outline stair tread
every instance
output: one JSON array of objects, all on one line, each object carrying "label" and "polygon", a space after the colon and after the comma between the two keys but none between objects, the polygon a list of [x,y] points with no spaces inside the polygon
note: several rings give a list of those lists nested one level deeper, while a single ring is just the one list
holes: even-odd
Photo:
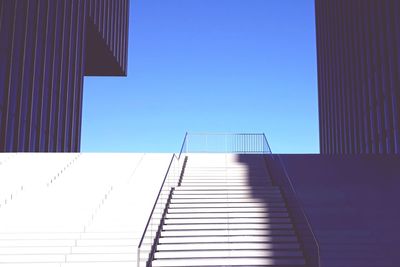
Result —
[{"label": "stair tread", "polygon": [[277,242],[297,242],[296,236],[210,236],[212,237],[206,236],[202,236],[188,237],[184,236],[182,237],[162,237],[158,240],[160,244],[171,243],[199,243],[222,242],[268,242],[272,243]]},{"label": "stair tread", "polygon": [[288,213],[284,212],[229,212],[221,213],[223,212],[213,213],[207,212],[201,213],[197,213],[194,212],[190,213],[168,213],[166,214],[166,218],[217,218],[226,218],[224,217],[233,218],[258,218],[279,217],[288,217]]},{"label": "stair tread", "polygon": [[283,198],[280,196],[270,196],[266,195],[262,196],[262,195],[257,196],[249,195],[235,195],[225,194],[221,194],[219,195],[178,195],[172,196],[173,201],[174,200],[179,199],[211,199],[209,200],[216,199],[242,199],[247,201],[250,200],[256,200],[261,199],[270,200],[282,200],[283,202]]},{"label": "stair tread", "polygon": [[211,184],[203,183],[199,183],[193,184],[195,183],[190,184],[186,184],[183,182],[182,181],[181,187],[190,188],[201,188],[203,187],[216,189],[227,188],[229,189],[230,188],[253,188],[253,186],[248,184],[242,184],[224,183],[217,183]]},{"label": "stair tread", "polygon": [[186,251],[160,251],[155,253],[155,259],[186,258],[216,258],[245,257],[298,257],[304,256],[300,250],[290,250],[286,251],[278,250],[253,249],[241,250],[231,250],[223,249],[225,250],[204,251],[206,250]]},{"label": "stair tread", "polygon": [[160,259],[152,261],[152,265],[156,267],[169,266],[223,266],[270,266],[286,265],[301,266],[305,265],[304,259],[282,259],[260,258],[220,258],[212,259],[208,258],[206,259]]},{"label": "stair tread", "polygon": [[280,190],[272,190],[260,189],[254,190],[250,188],[251,189],[243,190],[245,189],[239,190],[234,189],[232,190],[221,189],[219,190],[176,190],[183,187],[176,187],[176,188],[173,194],[220,194],[222,193],[227,194],[225,193],[234,194],[240,193],[265,194],[280,194]]},{"label": "stair tread", "polygon": [[286,206],[284,202],[280,203],[276,202],[269,203],[261,202],[248,202],[244,203],[242,202],[234,203],[236,202],[231,203],[227,202],[229,203],[171,203],[169,207],[172,208],[183,208],[181,209],[188,208],[236,208],[255,207],[276,208],[285,208],[285,205]]},{"label": "stair tread", "polygon": [[254,249],[277,250],[295,250],[300,249],[299,243],[274,243],[244,242],[238,243],[195,243],[189,244],[191,243],[177,244],[157,244],[157,251],[174,251],[197,250],[203,250],[208,251],[215,250],[228,249],[232,250],[234,249],[238,250],[243,249]]},{"label": "stair tread", "polygon": [[270,198],[266,199],[258,198],[239,198],[231,197],[229,198],[215,198],[211,199],[203,198],[205,199],[193,198],[181,198],[183,199],[177,198],[173,198],[171,199],[171,203],[229,203],[227,202],[234,203],[232,202],[241,203],[251,203],[255,202],[262,203],[275,203],[273,202],[280,203],[284,203],[282,197],[281,199],[277,198]]},{"label": "stair tread", "polygon": [[70,254],[66,256],[67,263],[68,262],[99,262],[118,261],[130,261],[132,262],[137,260],[137,255],[133,253],[84,253],[80,254]]},{"label": "stair tread", "polygon": [[270,218],[266,217],[262,218],[231,218],[225,217],[227,218],[199,218],[195,219],[191,218],[182,219],[165,219],[165,224],[193,224],[206,223],[210,224],[221,223],[231,223],[229,224],[236,223],[291,223],[290,218]]},{"label": "stair tread", "polygon": [[163,230],[189,230],[208,229],[212,230],[212,229],[216,230],[223,229],[221,230],[230,229],[291,229],[293,228],[292,224],[287,223],[285,224],[276,224],[254,223],[249,223],[227,224],[229,223],[218,224],[214,223],[215,224],[171,224],[173,225],[165,224],[163,226]]},{"label": "stair tread", "polygon": [[44,262],[42,263],[48,262],[46,263],[55,262],[62,262],[66,259],[64,254],[36,254],[32,255],[26,254],[20,254],[18,255],[0,255],[0,263],[4,264],[5,263],[11,263],[9,264],[16,263],[37,263]]},{"label": "stair tread", "polygon": [[165,230],[161,232],[161,237],[167,237],[190,236],[225,236],[246,235],[254,235],[277,236],[286,236],[295,234],[293,230],[259,229],[229,229],[223,230],[200,229],[196,230]]},{"label": "stair tread", "polygon": [[194,208],[195,207],[187,208],[181,208],[171,207],[168,209],[168,213],[219,213],[223,212],[221,213],[246,212],[287,212],[286,208],[284,207],[238,207],[208,208],[202,208],[198,207]]},{"label": "stair tread", "polygon": [[273,186],[230,186],[227,188],[225,184],[221,189],[221,187],[207,186],[191,186],[185,185],[187,186],[179,186],[175,188],[175,191],[194,190],[244,190],[267,190],[270,188],[272,191],[274,188],[278,188],[279,187]]}]

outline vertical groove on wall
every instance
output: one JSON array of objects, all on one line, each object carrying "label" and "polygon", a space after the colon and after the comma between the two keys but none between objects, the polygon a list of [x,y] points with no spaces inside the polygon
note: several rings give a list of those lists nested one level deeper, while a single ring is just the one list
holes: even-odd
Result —
[{"label": "vertical groove on wall", "polygon": [[399,153],[400,90],[399,85],[399,39],[400,31],[399,20],[400,10],[398,1],[380,0],[316,0],[317,47],[320,124],[320,145],[321,153],[379,153],[384,154]]},{"label": "vertical groove on wall", "polygon": [[7,35],[5,40],[9,40],[9,53],[4,53],[5,57],[6,57],[5,68],[4,90],[3,101],[3,108],[4,112],[2,112],[3,117],[2,124],[0,129],[1,133],[0,138],[1,136],[1,143],[6,151],[10,149],[7,145],[13,141],[7,138],[7,132],[10,114],[9,106],[10,100],[11,81],[11,77],[13,65],[13,61],[12,59],[14,51],[15,26],[16,22],[17,3],[15,1],[13,7],[9,2],[5,4],[9,4],[12,11],[12,15],[8,14],[4,15],[8,17],[9,21],[12,21],[11,25],[6,25],[5,28],[8,26],[11,30]]},{"label": "vertical groove on wall", "polygon": [[99,55],[110,70],[105,75],[126,75],[125,58],[126,40],[120,32],[126,22],[129,11],[122,7],[127,4],[125,0],[40,0],[34,1],[14,0],[0,1],[0,152],[23,151],[79,151],[80,145],[83,87],[83,78],[85,74],[86,46],[86,31],[87,23],[94,23],[98,36],[95,41],[107,48],[105,55]]},{"label": "vertical groove on wall", "polygon": [[[22,111],[23,104],[23,100],[27,93],[24,89],[29,85],[24,83],[25,69],[26,68],[22,68],[20,72],[19,79],[18,77],[19,84],[16,89],[17,91],[16,105],[15,116],[14,115],[15,120],[13,132],[15,133],[13,142],[12,149],[16,151],[23,151],[24,137],[26,136],[21,134],[25,131],[24,115]],[[25,2],[26,6],[27,7],[23,8],[24,13],[22,14],[23,18],[22,20],[25,20],[24,25],[23,35],[24,37],[22,46],[23,48],[21,52],[22,55],[20,64],[23,65],[28,64],[27,59],[30,55],[27,55],[27,48],[28,42],[27,37],[29,30],[29,14],[30,2]]]}]

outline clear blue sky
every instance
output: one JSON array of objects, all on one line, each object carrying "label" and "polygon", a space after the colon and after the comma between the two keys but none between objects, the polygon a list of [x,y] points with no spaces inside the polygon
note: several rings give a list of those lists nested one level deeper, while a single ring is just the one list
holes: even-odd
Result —
[{"label": "clear blue sky", "polygon": [[85,77],[81,150],[85,152],[99,151],[109,152],[118,151],[141,152],[169,152],[179,150],[185,132],[262,132],[266,134],[273,152],[280,153],[319,153],[317,82],[314,0],[131,0],[130,13],[129,44],[128,77]]}]

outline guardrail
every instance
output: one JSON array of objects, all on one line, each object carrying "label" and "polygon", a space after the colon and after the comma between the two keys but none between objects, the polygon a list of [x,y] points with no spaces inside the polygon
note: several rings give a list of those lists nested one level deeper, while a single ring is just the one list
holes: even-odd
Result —
[{"label": "guardrail", "polygon": [[171,158],[170,162],[159,191],[146,225],[137,249],[137,267],[149,266],[154,254],[154,249],[160,234],[161,227],[171,195],[173,188],[177,186],[181,177],[185,160],[181,157],[185,154],[184,147],[187,135],[186,133],[179,155],[178,156],[174,153]]},{"label": "guardrail", "polygon": [[227,153],[250,154],[270,154],[271,152],[269,145],[265,136],[263,133],[186,133],[183,149],[188,153]]},{"label": "guardrail", "polygon": [[[250,154],[272,154],[267,140],[265,134],[259,133],[186,133],[178,156],[173,154],[168,168],[149,217],[138,247],[137,258],[137,266],[151,266],[151,261],[154,254],[154,249],[160,234],[160,230],[171,195],[173,188],[177,186],[183,173],[183,168],[185,161],[181,157],[186,153],[227,153]],[[280,155],[268,155],[272,160],[276,161],[275,167],[280,168],[281,175],[279,179],[275,179],[278,186],[280,186],[284,194],[288,207],[290,213],[296,226],[296,231],[302,244],[308,266],[313,267],[320,267],[320,259],[319,244],[311,227],[309,220],[302,207],[287,171],[279,156]]]},{"label": "guardrail", "polygon": [[318,241],[312,229],[309,219],[304,210],[296,192],[291,179],[279,154],[272,154],[266,156],[274,164],[267,164],[267,168],[270,173],[272,172],[276,175],[271,175],[274,181],[274,184],[280,187],[285,199],[286,205],[294,224],[296,232],[302,246],[302,247],[306,261],[306,265],[310,267],[320,267],[320,250]]}]

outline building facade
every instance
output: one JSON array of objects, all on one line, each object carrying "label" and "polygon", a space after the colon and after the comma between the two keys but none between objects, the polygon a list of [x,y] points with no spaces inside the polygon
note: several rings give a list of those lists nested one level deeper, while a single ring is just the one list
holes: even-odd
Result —
[{"label": "building facade", "polygon": [[96,76],[125,76],[127,72],[127,60],[129,0],[0,0],[0,152],[23,151],[28,152],[75,152],[80,150],[83,85],[83,75]]},{"label": "building facade", "polygon": [[399,53],[400,43],[400,1],[394,0],[315,0],[317,40],[318,72],[320,148],[321,153],[335,154],[339,153],[348,154],[368,153],[389,154],[400,154],[400,57]]}]

